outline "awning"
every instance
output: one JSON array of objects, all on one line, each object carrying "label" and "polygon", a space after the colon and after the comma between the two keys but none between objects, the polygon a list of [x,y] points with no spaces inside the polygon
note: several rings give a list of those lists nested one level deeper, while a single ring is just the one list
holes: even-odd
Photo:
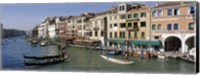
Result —
[{"label": "awning", "polygon": [[125,43],[125,40],[112,39],[111,39],[106,40],[112,43],[123,44]]},{"label": "awning", "polygon": [[146,41],[140,40],[134,40],[130,42],[133,44],[136,45],[147,45]]},{"label": "awning", "polygon": [[162,44],[161,43],[160,41],[147,41],[148,45],[158,46]]},{"label": "awning", "polygon": [[157,46],[161,45],[161,42],[159,41],[154,41],[142,40],[134,40],[130,42],[135,45],[148,45]]}]

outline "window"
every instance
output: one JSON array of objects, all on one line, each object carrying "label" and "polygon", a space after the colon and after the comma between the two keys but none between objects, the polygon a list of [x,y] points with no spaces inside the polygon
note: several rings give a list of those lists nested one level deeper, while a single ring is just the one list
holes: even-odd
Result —
[{"label": "window", "polygon": [[177,24],[179,23],[175,23],[174,26],[174,30],[178,30],[179,25]]},{"label": "window", "polygon": [[126,19],[126,15],[120,15],[121,20],[122,19]]},{"label": "window", "polygon": [[172,30],[172,25],[171,24],[167,24],[167,30]]},{"label": "window", "polygon": [[156,30],[156,25],[154,23],[152,26],[152,30]]},{"label": "window", "polygon": [[115,38],[117,38],[117,32],[115,32]]},{"label": "window", "polygon": [[192,14],[196,13],[195,12],[195,7],[193,6],[192,5],[189,9],[189,13]]},{"label": "window", "polygon": [[137,28],[138,27],[138,23],[136,22],[134,22],[134,28]]},{"label": "window", "polygon": [[115,15],[114,17],[116,21],[117,17],[117,16]]},{"label": "window", "polygon": [[110,24],[110,28],[112,28],[112,24]]},{"label": "window", "polygon": [[157,29],[160,30],[162,29],[162,25],[160,24],[158,24]]},{"label": "window", "polygon": [[141,37],[144,38],[145,38],[145,32],[141,32]]},{"label": "window", "polygon": [[121,5],[120,7],[119,5],[119,11],[123,10],[122,9]]},{"label": "window", "polygon": [[162,10],[160,10],[159,9],[158,14],[159,17],[162,16]]},{"label": "window", "polygon": [[95,25],[97,25],[97,21],[95,21]]},{"label": "window", "polygon": [[128,37],[131,38],[131,32],[128,32]]},{"label": "window", "polygon": [[156,17],[156,11],[153,11],[152,14],[153,17]]},{"label": "window", "polygon": [[170,16],[172,15],[172,9],[168,9],[167,11],[167,15]]},{"label": "window", "polygon": [[137,38],[137,32],[134,32],[134,38]]},{"label": "window", "polygon": [[90,31],[89,35],[90,33],[90,36],[94,36],[92,34],[92,31]]},{"label": "window", "polygon": [[84,24],[83,29],[85,29],[86,28]]},{"label": "window", "polygon": [[122,6],[122,11],[126,10],[125,9],[125,6]]},{"label": "window", "polygon": [[112,32],[110,32],[110,38],[112,38]]},{"label": "window", "polygon": [[110,20],[112,20],[112,16],[110,16]]},{"label": "window", "polygon": [[140,23],[141,27],[145,27],[146,26],[146,22],[142,22]]},{"label": "window", "polygon": [[138,18],[138,14],[134,14],[134,18]]},{"label": "window", "polygon": [[114,27],[117,27],[117,24],[115,22]]},{"label": "window", "polygon": [[142,19],[144,17],[146,17],[146,13],[144,12],[142,13],[141,14]]},{"label": "window", "polygon": [[125,32],[120,32],[120,38],[125,38]]},{"label": "window", "polygon": [[82,23],[82,20],[79,20],[76,22],[81,23]]},{"label": "window", "polygon": [[132,23],[128,23],[128,27],[132,27]]},{"label": "window", "polygon": [[104,36],[104,31],[101,31],[101,36]]},{"label": "window", "polygon": [[125,9],[125,7],[123,6],[119,6],[119,11],[124,11]]},{"label": "window", "polygon": [[190,30],[194,30],[194,23],[192,22],[193,23],[189,23],[188,28]]},{"label": "window", "polygon": [[95,35],[97,38],[98,34],[97,31],[95,31]]},{"label": "window", "polygon": [[179,9],[177,8],[178,9],[174,9],[174,15],[179,15]]},{"label": "window", "polygon": [[130,14],[129,13],[127,18],[130,19],[132,18],[132,15]]},{"label": "window", "polygon": [[126,24],[125,23],[121,23],[120,26],[120,28],[125,28],[126,26]]}]

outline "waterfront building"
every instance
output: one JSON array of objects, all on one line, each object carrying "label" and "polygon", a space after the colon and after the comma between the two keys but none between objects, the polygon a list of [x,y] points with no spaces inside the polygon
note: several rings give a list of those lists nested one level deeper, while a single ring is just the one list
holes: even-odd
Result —
[{"label": "waterfront building", "polygon": [[124,15],[126,15],[126,36],[125,38],[130,40],[134,39],[135,40],[150,40],[150,7],[144,5],[133,3],[132,5],[131,3],[130,10],[125,14],[119,15],[122,17]]},{"label": "waterfront building", "polygon": [[77,23],[76,22],[77,28],[77,36],[87,38],[89,38],[90,34],[90,32],[87,28],[89,27],[89,19],[93,18],[95,15],[94,13],[83,13],[85,14],[81,14],[81,15],[76,17]]},{"label": "waterfront building", "polygon": [[67,31],[66,33],[68,38],[76,38],[77,36],[77,24],[76,26],[77,21],[75,16],[70,16],[66,19],[67,23],[67,27],[66,25]]},{"label": "waterfront building", "polygon": [[47,17],[47,25],[48,37],[53,39],[57,37],[56,34],[56,26],[57,28],[56,23],[56,19],[55,21],[56,17]]},{"label": "waterfront building", "polygon": [[56,32],[57,36],[61,38],[65,38],[65,40],[67,36],[65,35],[67,35],[66,30],[67,32],[67,22],[66,21],[67,17],[61,16],[59,17],[57,17],[56,20],[56,24],[57,28],[56,26]]},{"label": "waterfront building", "polygon": [[45,38],[46,36],[46,32],[45,34],[46,30],[46,26],[45,23],[41,23],[38,27],[38,38]]},{"label": "waterfront building", "polygon": [[146,40],[149,41],[150,39],[150,7],[140,4],[135,3],[131,4],[125,3],[121,3],[117,5],[115,10],[112,10],[116,12],[114,13],[109,15],[108,18],[108,23],[107,27],[108,29],[107,33],[108,39],[108,46],[112,46],[113,44],[110,42],[109,44],[109,40],[111,41],[113,40],[118,41],[118,45],[114,45],[118,47],[121,46],[120,44],[124,43],[125,40],[133,41],[134,40],[142,41]]},{"label": "waterfront building", "polygon": [[90,39],[100,40],[103,46],[105,45],[105,42],[107,38],[106,34],[107,36],[106,32],[107,34],[107,27],[106,29],[107,25],[107,16],[108,16],[111,11],[112,13],[112,10],[108,10],[103,12],[97,13],[96,12],[95,17],[90,19],[89,22],[89,27],[85,28],[88,30],[90,30]]},{"label": "waterfront building", "polygon": [[151,39],[154,40],[161,40],[163,45],[163,47],[162,51],[179,51],[183,53],[187,53],[190,49],[195,48],[194,41],[195,43],[196,33],[195,35],[196,29],[196,23],[195,19],[196,15],[196,6],[195,2],[168,2],[156,6],[151,9]]}]

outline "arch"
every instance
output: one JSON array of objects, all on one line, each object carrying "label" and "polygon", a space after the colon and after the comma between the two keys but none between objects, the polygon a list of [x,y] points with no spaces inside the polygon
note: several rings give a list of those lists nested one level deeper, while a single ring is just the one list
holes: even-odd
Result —
[{"label": "arch", "polygon": [[194,48],[195,36],[191,36],[186,39],[185,44],[187,47],[186,51],[187,50],[189,50],[193,48]]},{"label": "arch", "polygon": [[179,51],[179,50],[181,47],[181,39],[179,37],[175,36],[171,36],[167,37],[164,41],[164,47],[165,51]]}]

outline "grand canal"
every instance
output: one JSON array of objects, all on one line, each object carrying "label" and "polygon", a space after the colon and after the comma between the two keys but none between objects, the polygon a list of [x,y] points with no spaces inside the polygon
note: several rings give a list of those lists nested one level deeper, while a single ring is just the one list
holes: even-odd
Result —
[{"label": "grand canal", "polygon": [[[100,58],[100,51],[96,50],[89,50],[85,48],[71,47],[67,48],[66,50],[69,55],[70,55],[68,59],[65,61],[61,63],[51,65],[41,66],[37,66],[33,67],[27,66],[24,65],[24,61],[23,54],[29,54],[29,55],[33,54],[42,55],[46,54],[51,55],[56,54],[58,53],[57,46],[49,46],[43,47],[31,45],[22,38],[10,38],[12,39],[7,39],[6,38],[7,42],[2,44],[2,69],[5,70],[27,70],[46,71],[87,71],[91,72],[95,71],[106,72],[153,72],[160,73],[158,72],[165,73],[195,73],[195,64],[189,63],[184,61],[172,59],[143,59],[130,57],[129,60],[133,60],[135,64],[127,65],[116,64]],[[123,59],[123,57],[121,56],[116,56],[113,58],[119,58]]]}]

